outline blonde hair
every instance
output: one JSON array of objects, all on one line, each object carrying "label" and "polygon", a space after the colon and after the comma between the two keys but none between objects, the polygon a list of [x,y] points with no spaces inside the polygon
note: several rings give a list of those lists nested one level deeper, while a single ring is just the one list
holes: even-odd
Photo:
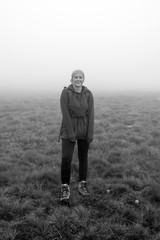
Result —
[{"label": "blonde hair", "polygon": [[85,75],[83,71],[81,70],[77,70],[73,71],[73,72],[71,76],[71,81],[75,75],[79,73],[83,76],[84,79],[85,77]]}]

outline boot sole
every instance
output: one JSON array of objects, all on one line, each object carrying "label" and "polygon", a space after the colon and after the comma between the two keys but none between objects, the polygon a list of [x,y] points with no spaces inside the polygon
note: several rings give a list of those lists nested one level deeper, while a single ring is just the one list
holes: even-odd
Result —
[{"label": "boot sole", "polygon": [[90,196],[90,193],[86,194],[82,194],[79,190],[78,192],[79,194],[84,197]]}]

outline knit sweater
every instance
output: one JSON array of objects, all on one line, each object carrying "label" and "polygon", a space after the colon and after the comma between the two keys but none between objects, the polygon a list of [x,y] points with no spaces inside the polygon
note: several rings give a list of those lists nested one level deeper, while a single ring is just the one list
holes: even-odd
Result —
[{"label": "knit sweater", "polygon": [[85,139],[89,142],[93,141],[94,127],[94,101],[93,96],[91,92],[87,87],[83,86],[81,92],[77,93],[74,89],[72,84],[63,89],[61,94],[60,101],[62,116],[62,121],[60,133],[60,137],[63,139],[69,139],[74,142],[77,139]]}]

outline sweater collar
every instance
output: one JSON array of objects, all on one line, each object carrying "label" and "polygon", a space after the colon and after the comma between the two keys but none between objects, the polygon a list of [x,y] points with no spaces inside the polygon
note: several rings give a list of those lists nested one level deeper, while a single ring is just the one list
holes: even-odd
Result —
[{"label": "sweater collar", "polygon": [[[72,84],[71,83],[68,87],[68,89],[74,92],[75,94],[76,92]],[[86,92],[88,90],[87,87],[83,86],[82,87],[81,93]]]}]

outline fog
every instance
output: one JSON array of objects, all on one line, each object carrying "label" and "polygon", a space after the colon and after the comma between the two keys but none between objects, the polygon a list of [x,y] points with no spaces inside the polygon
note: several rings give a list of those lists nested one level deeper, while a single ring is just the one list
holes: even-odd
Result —
[{"label": "fog", "polygon": [[76,69],[82,69],[85,73],[85,80],[84,85],[94,91],[128,91],[135,90],[160,91],[160,13],[159,15],[160,4],[159,0],[136,0],[132,1],[124,0],[67,0],[6,0],[1,2],[0,13],[0,88],[1,91],[33,91],[37,92],[48,91],[60,91],[65,86],[69,85],[72,71]]}]

